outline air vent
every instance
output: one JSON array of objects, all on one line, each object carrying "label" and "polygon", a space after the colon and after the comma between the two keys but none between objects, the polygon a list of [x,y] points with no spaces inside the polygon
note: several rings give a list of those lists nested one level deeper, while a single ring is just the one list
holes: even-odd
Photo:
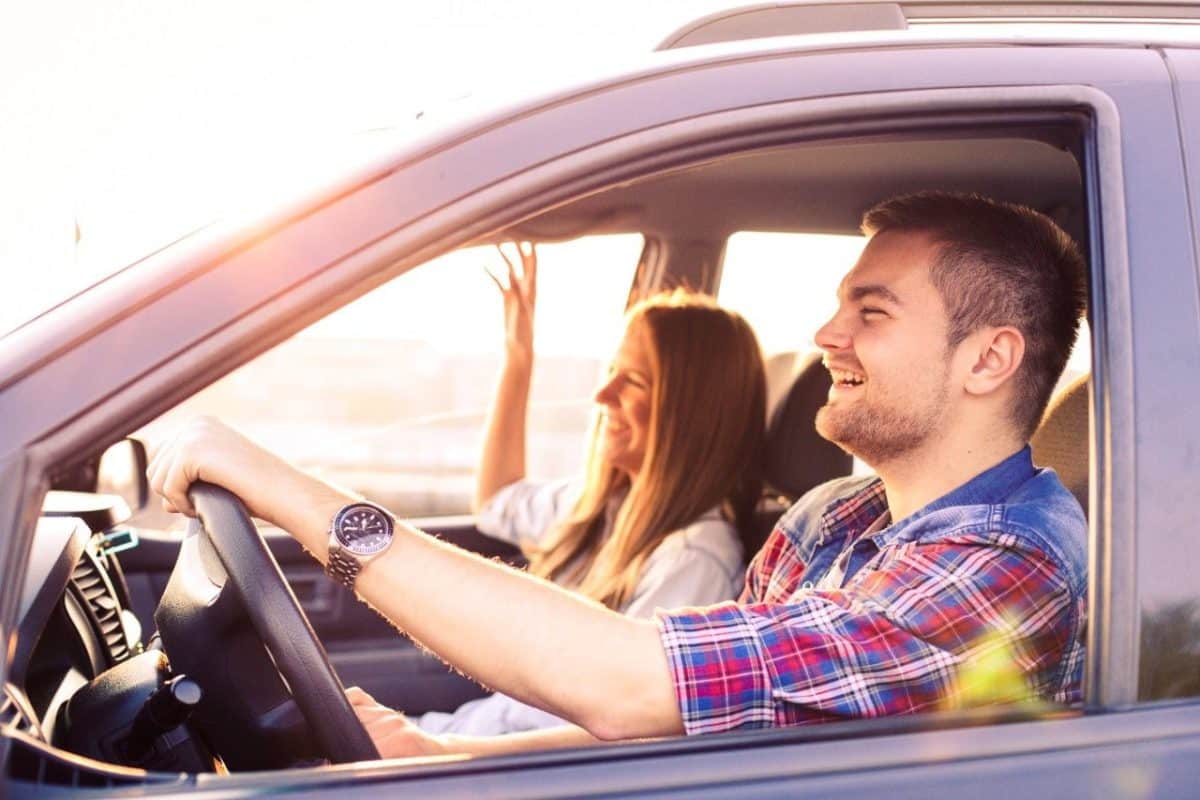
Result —
[{"label": "air vent", "polygon": [[5,684],[3,695],[0,699],[0,731],[16,730],[35,738],[42,739],[42,734],[35,717],[28,704],[18,690],[10,684]]},{"label": "air vent", "polygon": [[88,547],[83,553],[72,574],[72,582],[92,617],[97,631],[105,643],[112,665],[123,661],[131,655],[130,650],[121,620],[121,608],[111,584],[92,551]]}]

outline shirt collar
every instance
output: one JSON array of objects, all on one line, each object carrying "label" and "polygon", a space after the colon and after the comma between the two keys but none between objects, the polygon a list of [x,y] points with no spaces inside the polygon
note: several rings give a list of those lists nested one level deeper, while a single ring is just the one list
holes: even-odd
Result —
[{"label": "shirt collar", "polygon": [[[949,507],[975,505],[989,505],[1001,503],[1036,474],[1032,461],[1031,448],[1027,446],[953,490],[929,503],[903,520],[873,537],[880,545],[896,537],[913,522],[934,512]],[[819,544],[842,535],[856,538],[864,533],[884,514],[889,513],[884,485],[880,479],[876,478],[859,491],[830,504],[821,516]]]},{"label": "shirt collar", "polygon": [[1030,447],[1027,445],[1020,450],[951,491],[928,504],[875,537],[876,543],[882,546],[886,543],[918,535],[921,520],[940,510],[953,507],[998,505],[1003,503],[1036,474]]}]

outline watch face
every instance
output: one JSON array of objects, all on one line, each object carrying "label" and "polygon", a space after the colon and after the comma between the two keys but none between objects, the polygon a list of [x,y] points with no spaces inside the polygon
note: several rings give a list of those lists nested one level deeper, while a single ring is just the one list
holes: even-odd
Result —
[{"label": "watch face", "polygon": [[393,521],[389,515],[373,505],[363,504],[356,504],[344,508],[336,517],[333,528],[339,542],[354,554],[362,556],[374,555],[387,547],[393,537]]}]

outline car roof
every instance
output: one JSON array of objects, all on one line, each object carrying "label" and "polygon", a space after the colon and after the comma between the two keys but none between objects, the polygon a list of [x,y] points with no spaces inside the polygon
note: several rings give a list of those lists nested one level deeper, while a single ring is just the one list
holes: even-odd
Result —
[{"label": "car roof", "polygon": [[912,2],[895,2],[891,0],[861,0],[849,3],[836,0],[801,0],[792,2],[761,4],[723,10],[691,21],[665,37],[656,49],[665,50],[715,43],[791,35],[872,30],[904,30],[911,24],[939,22],[965,22],[1032,21],[1177,22],[1200,21],[1200,5],[1182,0],[1124,0],[1120,2],[1097,2],[1093,0],[1068,0],[1054,3],[1020,2],[971,3],[960,0],[916,0]]}]

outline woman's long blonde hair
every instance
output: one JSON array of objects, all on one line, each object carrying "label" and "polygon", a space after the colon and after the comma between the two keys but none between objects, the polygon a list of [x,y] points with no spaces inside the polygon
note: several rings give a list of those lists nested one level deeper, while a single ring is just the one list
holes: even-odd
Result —
[{"label": "woman's long blonde hair", "polygon": [[[626,315],[626,333],[641,328],[650,347],[651,397],[648,444],[641,469],[633,479],[602,459],[599,418],[592,426],[584,491],[570,514],[542,548],[529,553],[531,572],[563,583],[617,611],[631,599],[647,558],[667,535],[691,523],[718,505],[725,518],[745,533],[761,491],[761,455],[765,422],[765,377],[761,352],[753,330],[738,313],[719,307],[710,297],[683,289],[649,297],[632,307]],[[604,537],[611,506],[622,496],[609,536]]]}]

